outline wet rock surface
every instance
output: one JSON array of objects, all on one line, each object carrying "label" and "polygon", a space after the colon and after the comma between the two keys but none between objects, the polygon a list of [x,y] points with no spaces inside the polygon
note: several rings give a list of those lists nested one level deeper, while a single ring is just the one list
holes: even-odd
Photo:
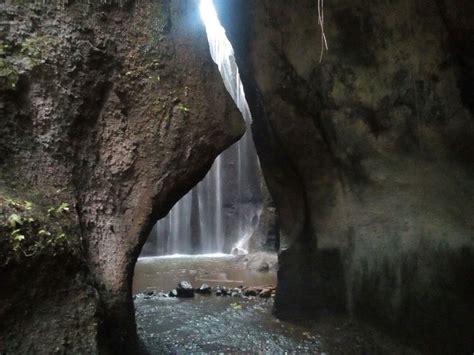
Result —
[{"label": "wet rock surface", "polygon": [[194,289],[190,283],[186,281],[183,281],[179,283],[177,289],[176,288],[177,293],[177,297],[186,298],[194,297]]},{"label": "wet rock surface", "polygon": [[[245,287],[262,287],[268,285],[276,285],[276,266],[270,268],[269,272],[260,272],[248,267],[248,258],[252,259],[254,255],[250,254],[244,257],[229,255],[220,257],[206,256],[198,256],[167,258],[139,258],[135,268],[133,292],[136,294],[149,291],[166,292],[175,288],[181,281],[186,280],[194,287],[201,285],[210,287],[214,295],[220,288],[219,295],[240,291]],[[277,259],[276,254],[268,254],[265,260],[272,259],[275,266]],[[196,293],[200,292],[197,288]]]},{"label": "wet rock surface", "polygon": [[[137,0],[122,7],[111,3],[103,6],[93,1],[86,7],[84,2],[71,2],[60,8],[49,2],[33,4],[19,1],[0,4],[1,39],[0,46],[0,183],[24,184],[33,192],[51,196],[70,203],[72,214],[77,218],[84,251],[85,269],[93,281],[99,295],[101,311],[95,314],[102,319],[88,320],[91,331],[78,336],[76,328],[58,317],[60,331],[50,326],[50,321],[39,322],[34,333],[29,331],[31,317],[15,317],[19,331],[9,335],[0,328],[0,353],[4,346],[18,353],[30,353],[30,347],[48,341],[59,344],[57,352],[95,353],[99,351],[94,342],[102,339],[101,350],[117,347],[116,352],[128,346],[133,353],[135,327],[131,294],[131,273],[140,249],[156,220],[164,216],[175,202],[204,177],[216,156],[241,137],[245,128],[241,115],[228,95],[217,69],[209,54],[209,46],[204,27],[198,16],[198,2]],[[52,288],[49,283],[35,287],[37,293],[47,295]],[[9,298],[15,285],[7,288],[1,286],[0,297]],[[95,344],[83,352],[74,346],[88,340]],[[77,306],[82,299],[71,305],[79,314],[89,305]],[[39,309],[32,300],[31,310]],[[54,317],[58,312],[44,312]]]},{"label": "wet rock surface", "polygon": [[[368,354],[393,353],[411,354],[410,350],[396,345],[390,340],[372,329],[343,317],[324,317],[317,322],[300,321],[298,325],[277,320],[272,314],[275,287],[270,280],[275,280],[275,272],[261,273],[247,269],[243,260],[238,261],[233,257],[180,257],[178,258],[162,258],[139,260],[135,273],[136,284],[135,309],[139,336],[147,351],[152,354],[167,353],[231,352],[246,353],[278,353],[313,354],[318,352]],[[215,280],[204,285],[194,279],[191,283],[191,287],[202,284],[197,290],[194,298],[178,298],[176,288],[172,291],[176,297],[163,297],[158,289],[168,290],[167,286],[173,287],[183,280],[190,280],[185,275],[191,274],[198,278],[203,275]],[[211,290],[212,294],[200,295],[199,289]],[[246,280],[245,284],[234,282],[222,283],[230,280]],[[147,296],[153,290],[154,297]]]},{"label": "wet rock surface", "polygon": [[160,292],[146,291],[134,296],[134,299],[140,298],[147,299],[151,299],[152,297],[165,298],[169,297],[182,298],[190,298],[195,297],[195,294],[204,295],[213,295],[219,297],[237,297],[247,299],[252,299],[258,297],[266,299],[275,297],[276,293],[276,287],[272,285],[268,285],[259,287],[249,287],[241,286],[237,288],[228,288],[224,286],[217,286],[213,288],[207,285],[204,285],[197,289],[194,289],[190,286],[185,288],[181,286],[166,293],[164,292]]},{"label": "wet rock surface", "polygon": [[325,32],[329,50],[321,57],[321,31],[316,22],[318,7],[315,1],[261,0],[215,0],[221,20],[234,47],[254,122],[252,129],[265,180],[278,212],[280,247],[278,283],[275,311],[282,317],[306,316],[316,318],[320,310],[351,311],[359,317],[409,338],[426,352],[471,353],[474,347],[472,313],[474,306],[474,288],[471,281],[474,270],[474,225],[472,221],[474,206],[473,162],[474,152],[472,49],[474,7],[470,1],[393,0],[367,3],[361,0],[335,0],[324,4]]},{"label": "wet rock surface", "polygon": [[312,354],[324,352],[338,354],[344,353],[349,354],[417,354],[417,352],[399,345],[371,328],[343,317],[322,317],[319,322],[294,324],[279,321],[271,315],[273,301],[256,298],[252,299],[238,299],[231,297],[207,297],[198,295],[192,299],[169,299],[156,297],[152,299],[137,297],[135,304],[139,337],[148,351],[152,354],[165,353],[222,352],[255,353],[262,352],[274,354],[288,352],[296,354]]},{"label": "wet rock surface", "polygon": [[278,258],[276,253],[268,252],[257,252],[238,256],[234,259],[236,263],[243,263],[248,270],[252,271],[256,271],[261,273],[270,272],[268,271],[275,272],[278,268]]},{"label": "wet rock surface", "polygon": [[196,293],[201,294],[210,294],[212,293],[212,289],[209,285],[205,284],[202,284],[199,288],[195,290]]}]

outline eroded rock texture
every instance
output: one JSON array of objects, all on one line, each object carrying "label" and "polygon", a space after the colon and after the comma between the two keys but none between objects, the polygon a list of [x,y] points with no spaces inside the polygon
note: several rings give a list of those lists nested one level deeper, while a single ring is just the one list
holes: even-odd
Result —
[{"label": "eroded rock texture", "polygon": [[[67,201],[74,207],[84,248],[84,262],[92,287],[98,291],[97,311],[85,314],[88,324],[97,324],[99,335],[93,331],[83,335],[97,339],[79,339],[71,322],[65,322],[61,334],[47,323],[36,325],[35,337],[29,335],[28,315],[16,321],[25,323],[23,332],[0,341],[0,351],[27,353],[35,346],[48,343],[45,339],[54,338],[60,352],[96,353],[100,346],[104,352],[113,347],[120,353],[134,345],[135,333],[131,285],[135,260],[154,222],[166,214],[172,204],[202,178],[216,156],[244,133],[243,120],[225,90],[216,67],[210,58],[206,35],[195,1],[143,1],[130,2],[125,7],[109,6],[87,9],[80,3],[59,11],[55,8],[1,5],[2,26],[1,81],[0,157],[2,184],[14,184],[59,201]],[[76,291],[72,288],[63,294],[65,306],[78,308]],[[33,287],[55,288],[60,286],[51,281]],[[31,308],[33,313],[45,311],[39,306]],[[8,298],[9,289],[2,288],[0,292]],[[46,271],[39,267],[31,276]],[[58,270],[50,269],[52,281]],[[52,348],[38,348],[49,353]]]},{"label": "eroded rock texture", "polygon": [[346,310],[386,327],[431,352],[472,351],[474,301],[473,276],[474,148],[474,128],[472,112],[472,45],[472,3],[458,0],[457,7],[447,2],[397,0],[371,2],[339,0],[325,3],[325,28],[329,49],[320,64],[321,36],[317,21],[317,1],[248,0],[216,0],[220,15],[234,46],[254,119],[253,132],[264,175],[279,212],[281,244],[279,280],[275,311],[280,317],[317,315],[322,309]]}]

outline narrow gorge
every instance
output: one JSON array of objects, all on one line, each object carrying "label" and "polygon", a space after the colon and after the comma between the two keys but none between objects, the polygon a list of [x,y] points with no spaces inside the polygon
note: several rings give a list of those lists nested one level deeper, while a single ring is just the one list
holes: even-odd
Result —
[{"label": "narrow gorge", "polygon": [[164,219],[160,220],[154,227],[143,252],[146,255],[229,253],[234,250],[240,249],[245,252],[249,247],[250,238],[256,233],[263,206],[262,186],[263,182],[257,155],[250,129],[252,120],[232,48],[218,19],[212,1],[200,1],[200,13],[207,30],[207,35],[212,59],[216,63],[226,88],[244,118],[246,125],[246,132],[240,140],[217,157],[212,167],[204,179],[178,202]]},{"label": "narrow gorge", "polygon": [[474,92],[474,4],[467,0],[288,1],[280,0],[175,0],[27,1],[7,0],[0,4],[0,354],[193,354],[200,353],[317,354],[472,354],[474,350]]}]

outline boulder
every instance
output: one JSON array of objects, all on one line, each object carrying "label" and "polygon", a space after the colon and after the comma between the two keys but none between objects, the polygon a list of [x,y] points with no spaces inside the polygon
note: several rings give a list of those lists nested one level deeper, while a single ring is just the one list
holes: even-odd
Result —
[{"label": "boulder", "polygon": [[242,297],[242,288],[234,288],[230,290],[230,295],[233,297]]},{"label": "boulder", "polygon": [[269,264],[267,262],[263,261],[257,266],[257,271],[260,272],[268,272],[270,268]]},{"label": "boulder", "polygon": [[238,247],[233,247],[231,251],[231,254],[234,255],[247,255],[248,253],[248,251],[242,248]]},{"label": "boulder", "polygon": [[276,253],[262,252],[258,252],[247,255],[246,260],[243,260],[246,264],[247,269],[254,271],[261,272],[267,272],[271,271],[275,272],[278,268],[278,258]]},{"label": "boulder", "polygon": [[209,285],[205,284],[202,284],[200,288],[196,289],[195,292],[199,294],[212,294],[212,289]]},{"label": "boulder", "polygon": [[259,293],[259,297],[262,298],[271,298],[274,291],[274,288],[265,288]]},{"label": "boulder", "polygon": [[244,289],[243,294],[248,297],[251,296],[255,297],[256,296],[260,293],[262,289],[261,288],[253,287],[249,287]]},{"label": "boulder", "polygon": [[[16,292],[24,284],[21,277],[7,286],[5,273],[12,272],[0,267],[2,306],[13,308],[0,316],[2,323],[13,325],[0,329],[0,352],[27,353],[34,347],[40,354],[58,348],[57,352],[87,353],[110,352],[136,353],[134,347],[137,343],[131,281],[137,257],[152,224],[165,216],[173,205],[205,176],[217,155],[238,140],[246,130],[242,116],[227,91],[209,53],[209,44],[203,23],[194,19],[199,11],[199,2],[173,1],[173,5],[161,7],[157,2],[145,0],[138,6],[118,6],[117,2],[97,11],[88,8],[86,17],[80,2],[69,3],[61,10],[47,4],[33,7],[2,2],[0,17],[18,25],[2,25],[0,72],[0,176],[3,183],[26,187],[36,196],[45,196],[47,206],[70,205],[71,231],[66,233],[68,246],[72,241],[87,244],[88,248],[77,249],[82,271],[81,280],[93,280],[99,297],[64,297],[64,302],[55,302],[51,289],[66,289],[65,282],[52,285],[58,279],[56,269],[42,273],[56,277],[37,278],[38,286],[31,287],[48,297],[35,297],[24,306],[32,309],[40,320],[36,322],[14,316]],[[90,282],[83,282],[67,290],[74,295],[86,293]],[[47,298],[55,306],[45,319],[42,301]],[[71,317],[58,309],[77,314],[80,320],[65,321]],[[157,13],[169,26],[154,25]],[[107,331],[99,331],[97,324],[107,324]],[[19,270],[23,275],[32,274],[27,270]],[[45,255],[45,259],[58,259],[52,255]],[[5,67],[8,77],[5,82]]]},{"label": "boulder", "polygon": [[[281,251],[279,255],[278,288],[274,311],[279,318],[318,317],[318,310],[349,311],[357,316],[415,340],[429,353],[472,353],[474,346],[472,314],[473,291],[466,292],[466,280],[472,279],[474,249],[472,215],[474,210],[473,167],[474,160],[473,91],[474,58],[472,44],[474,8],[469,0],[412,1],[408,0],[372,2],[368,12],[362,1],[334,0],[324,8],[328,21],[325,34],[331,50],[320,59],[321,34],[309,13],[318,13],[313,1],[241,1],[214,0],[230,42],[234,44],[236,60],[242,68],[242,80],[253,119],[252,130],[264,177],[277,209]],[[392,21],[391,16],[403,12],[403,21]],[[266,22],[267,18],[273,19],[271,29]],[[370,35],[372,46],[364,46]],[[412,30],[407,33],[407,24],[413,24]]]},{"label": "boulder", "polygon": [[179,283],[177,289],[177,297],[183,298],[187,298],[194,297],[194,289],[190,283],[186,281],[183,281]]},{"label": "boulder", "polygon": [[217,286],[216,292],[216,296],[230,296],[231,294],[231,292],[224,286]]}]

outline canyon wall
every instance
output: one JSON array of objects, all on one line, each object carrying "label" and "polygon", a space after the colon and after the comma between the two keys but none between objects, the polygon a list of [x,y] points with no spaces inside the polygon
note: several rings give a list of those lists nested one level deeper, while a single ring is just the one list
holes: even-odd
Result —
[{"label": "canyon wall", "polygon": [[281,0],[215,0],[221,19],[233,44],[254,121],[252,128],[264,176],[278,211],[281,237],[280,264],[275,312],[281,318],[317,316],[325,310],[346,312],[374,323],[429,352],[472,352],[474,297],[472,278],[474,274],[474,170],[474,153],[472,28],[473,6],[469,1],[448,2],[423,0],[367,1],[338,0],[324,3],[325,33],[329,48],[321,58],[322,38],[318,20],[318,2],[311,0],[292,2]]},{"label": "canyon wall", "polygon": [[[236,143],[221,153],[204,179],[198,183],[195,187],[174,206],[166,218],[159,220],[153,229],[142,250],[141,257],[180,254],[192,254],[231,253],[232,249],[241,241],[251,239],[257,243],[265,244],[267,240],[264,229],[259,227],[259,221],[263,211],[267,206],[263,204],[262,189],[265,189],[249,125],[248,132]],[[241,247],[248,249],[247,243]]]},{"label": "canyon wall", "polygon": [[[132,350],[136,344],[134,315],[131,286],[135,261],[154,223],[166,214],[173,204],[203,177],[217,155],[241,137],[245,128],[243,119],[225,89],[216,66],[211,60],[205,30],[199,16],[198,1],[154,1],[140,0],[116,5],[87,6],[79,1],[63,8],[35,5],[1,5],[0,110],[0,161],[1,191],[9,189],[20,199],[30,199],[36,206],[42,200],[68,203],[70,216],[77,226],[77,234],[71,234],[79,247],[78,266],[70,259],[51,254],[47,261],[33,257],[0,268],[1,279],[16,272],[23,278],[8,278],[8,288],[1,287],[2,319],[0,333],[0,353],[52,352],[51,343],[58,352],[70,353],[123,352]],[[15,299],[20,284],[31,284],[31,298]],[[56,308],[49,308],[58,289]],[[44,323],[44,312],[51,312]],[[69,314],[58,309],[70,309]],[[7,221],[11,216],[3,214]]]}]

